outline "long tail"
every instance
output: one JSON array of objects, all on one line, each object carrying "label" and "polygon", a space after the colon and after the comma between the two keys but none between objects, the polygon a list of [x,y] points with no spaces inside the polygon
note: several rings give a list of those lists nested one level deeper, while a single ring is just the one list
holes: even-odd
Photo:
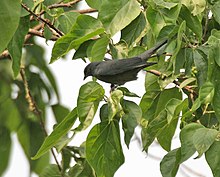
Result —
[{"label": "long tail", "polygon": [[148,61],[146,60],[151,57],[151,55],[155,53],[159,48],[166,44],[168,40],[166,40],[168,39],[164,40],[158,43],[153,47],[143,53],[138,56],[140,58],[143,60],[144,60]]}]

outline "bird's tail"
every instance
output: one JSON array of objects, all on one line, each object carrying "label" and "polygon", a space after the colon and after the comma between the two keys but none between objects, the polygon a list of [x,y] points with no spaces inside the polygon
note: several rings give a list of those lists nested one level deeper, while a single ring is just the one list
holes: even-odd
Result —
[{"label": "bird's tail", "polygon": [[155,53],[159,48],[166,44],[168,40],[166,40],[168,39],[164,40],[158,43],[153,47],[143,53],[138,56],[140,58],[143,60],[144,60],[148,61],[146,60],[151,57],[151,55]]}]

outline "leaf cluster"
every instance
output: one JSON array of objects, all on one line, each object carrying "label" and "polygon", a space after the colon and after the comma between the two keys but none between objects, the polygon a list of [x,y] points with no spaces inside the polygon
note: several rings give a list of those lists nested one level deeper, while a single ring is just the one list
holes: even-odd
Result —
[{"label": "leaf cluster", "polygon": [[[21,2],[17,0],[0,0],[0,23],[2,24],[0,40],[0,111],[0,176],[8,166],[11,146],[11,132],[16,133],[20,143],[30,164],[30,171],[43,176],[67,176],[82,177],[87,176],[112,177],[120,166],[124,163],[124,156],[122,147],[121,130],[124,134],[124,141],[128,148],[137,126],[141,127],[141,142],[143,150],[147,152],[152,143],[156,140],[167,153],[160,163],[161,174],[166,177],[176,176],[179,166],[197,152],[196,158],[200,158],[204,154],[214,176],[219,177],[220,150],[219,146],[220,98],[220,1],[208,0],[184,0],[180,1],[174,0],[113,0],[85,0],[90,9],[78,10],[80,0],[51,0],[39,1],[25,0]],[[169,39],[166,47],[150,59],[159,63],[151,67],[145,78],[145,93],[138,104],[130,100],[138,96],[124,87],[118,88],[107,97],[103,88],[97,81],[91,81],[81,86],[77,100],[77,106],[70,111],[60,103],[59,94],[55,79],[44,59],[43,50],[35,41],[34,36],[38,36],[55,41],[51,55],[50,64],[65,56],[72,50],[76,50],[72,58],[92,61],[102,61],[107,53],[114,59],[126,58],[136,56],[151,47],[164,38]],[[50,135],[46,135],[44,122],[47,118],[45,112],[48,107],[52,109],[57,123]],[[84,143],[80,146],[71,146],[69,142],[73,141],[76,134],[90,127],[91,129]],[[61,155],[62,159],[61,163],[49,164],[49,150],[55,147]],[[179,137],[181,144],[180,148],[172,149],[173,136],[178,128],[180,132]],[[92,122],[99,109],[100,122],[92,127]],[[112,41],[115,34],[120,34],[119,42]],[[25,66],[25,78],[18,75]],[[75,165],[71,165],[71,160],[75,160]]]}]

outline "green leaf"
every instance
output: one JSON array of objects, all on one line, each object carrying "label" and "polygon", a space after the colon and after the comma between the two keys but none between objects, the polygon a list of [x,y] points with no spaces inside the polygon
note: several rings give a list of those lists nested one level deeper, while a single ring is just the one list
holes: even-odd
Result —
[{"label": "green leaf", "polygon": [[203,127],[205,127],[200,124],[195,123],[191,123],[187,125],[181,130],[180,134],[181,148],[181,158],[180,163],[184,162],[185,161],[191,157],[196,151],[196,149],[194,145],[193,138],[194,133],[195,135],[196,130],[203,128]]},{"label": "green leaf", "polygon": [[110,122],[108,121],[102,122],[94,126],[90,132],[87,138],[86,143],[86,158],[90,165],[92,166],[96,173],[98,177],[113,177],[116,171],[124,162],[124,156],[122,150],[120,139],[119,127],[117,121],[114,120]]},{"label": "green leaf", "polygon": [[[22,0],[22,3],[29,7],[31,10],[33,6],[34,8],[34,2],[29,0]],[[23,17],[29,15],[29,12],[27,11],[23,8],[21,8],[21,12],[20,17]]]},{"label": "green leaf", "polygon": [[140,121],[142,114],[142,112],[139,106],[135,103],[131,101],[123,100],[122,105],[123,110],[125,114],[123,115],[122,120],[122,124],[124,132],[124,139],[127,146],[128,147],[129,147],[130,141],[134,133],[134,131],[136,127]]},{"label": "green leaf", "polygon": [[78,163],[71,168],[70,169],[68,172],[69,176],[74,177],[96,177],[96,176],[93,169],[91,167],[86,160],[81,161],[83,162]]},{"label": "green leaf", "polygon": [[0,176],[2,175],[7,168],[9,163],[11,147],[11,141],[10,132],[6,127],[0,126],[0,155],[1,159],[0,166]]},{"label": "green leaf", "polygon": [[219,14],[220,10],[220,1],[218,1],[213,5],[211,6],[211,10],[216,21],[220,24],[220,12]]},{"label": "green leaf", "polygon": [[215,71],[217,67],[216,66],[216,62],[219,67],[220,65],[220,59],[219,48],[220,44],[216,44],[209,49],[208,58],[208,65],[207,80],[212,81],[213,79],[215,84],[215,82],[219,82],[217,81],[219,80],[215,81],[215,76],[216,78],[214,71]]},{"label": "green leaf", "polygon": [[86,56],[87,58],[87,52],[90,46],[94,44],[96,42],[93,40],[90,40],[86,41],[79,46],[79,47],[74,54],[74,55],[72,59],[78,59],[80,58],[84,60],[85,61]]},{"label": "green leaf", "polygon": [[167,153],[162,160],[160,164],[160,170],[163,177],[175,177],[179,167],[180,153],[180,148],[176,148],[178,149],[175,149]]},{"label": "green leaf", "polygon": [[215,44],[217,45],[212,46],[210,50],[210,52],[213,52],[213,55],[212,55],[214,59],[214,60],[218,65],[219,67],[220,65],[220,44]]},{"label": "green leaf", "polygon": [[70,11],[68,12],[66,12],[60,15],[57,20],[59,23],[59,27],[61,30],[62,31],[66,34],[69,32],[76,21],[77,18],[80,14],[78,12],[74,12]]},{"label": "green leaf", "polygon": [[186,23],[184,20],[180,25],[178,31],[177,37],[177,41],[176,48],[172,56],[171,55],[171,59],[169,59],[173,62],[170,64],[173,64],[174,70],[175,72],[176,70],[176,62],[177,56],[181,48],[182,42],[182,38],[183,34],[186,29]]},{"label": "green leaf", "polygon": [[108,121],[108,104],[104,104],[100,109],[100,118],[101,122],[106,121]]},{"label": "green leaf", "polygon": [[206,0],[182,0],[181,3],[185,5],[191,12],[193,15],[194,16],[201,14],[205,9],[206,7]]},{"label": "green leaf", "polygon": [[96,40],[92,46],[90,53],[90,55],[88,55],[89,58],[91,62],[98,61],[102,61],[104,58],[107,48],[107,47],[109,43],[109,38],[106,36],[105,36],[101,38],[97,40]]},{"label": "green leaf", "polygon": [[102,22],[107,32],[108,33],[112,36],[119,31],[125,27],[130,23],[139,15],[141,11],[140,6],[136,0],[114,0],[114,2],[113,4],[111,0],[105,0],[100,4],[102,4],[99,10],[99,14],[98,17]]},{"label": "green leaf", "polygon": [[174,98],[175,99],[171,99],[167,104],[165,110],[166,108],[167,116],[167,123],[160,132],[161,132],[157,137],[157,139],[159,143],[166,151],[170,151],[171,146],[171,142],[174,135],[176,129],[179,116],[180,113],[183,108],[187,106],[187,100],[183,101],[179,100]]},{"label": "green leaf", "polygon": [[[40,147],[43,142],[45,138],[45,134],[43,133],[42,128],[39,123],[40,122],[32,122],[34,121],[30,120],[30,117],[26,117],[29,115],[23,114],[22,115],[23,119],[24,118],[22,123],[19,128],[17,132],[17,136],[20,143],[25,154],[27,158],[27,159],[31,159],[32,156],[34,156]],[[46,153],[38,159],[33,161],[29,160],[30,170],[38,174],[40,174],[45,166],[49,164],[49,153]],[[30,137],[35,137],[34,139]]]},{"label": "green leaf", "polygon": [[167,112],[164,110],[160,112],[159,115],[158,115],[151,121],[149,123],[145,129],[143,126],[142,131],[142,139],[143,147],[145,151],[148,151],[148,148],[154,140],[159,133],[160,135],[160,133],[163,128],[167,123]]},{"label": "green leaf", "polygon": [[43,155],[43,156],[36,160],[31,162],[31,167],[32,165],[31,169],[34,173],[39,174],[43,173],[42,172],[45,168],[50,162],[51,157],[50,156],[49,152]]},{"label": "green leaf", "polygon": [[144,47],[140,46],[136,46],[134,47],[130,50],[128,52],[128,58],[136,57],[137,56],[145,52],[146,50]]},{"label": "green leaf", "polygon": [[86,0],[86,3],[92,8],[99,10],[103,2],[103,0]]},{"label": "green leaf", "polygon": [[220,96],[220,87],[219,83],[220,82],[216,83],[215,88],[215,93],[214,94],[212,103],[214,111],[215,111],[215,114],[218,120],[219,123],[220,121],[220,98],[219,100]]},{"label": "green leaf", "polygon": [[193,143],[198,153],[198,158],[202,156],[201,155],[209,149],[209,148],[214,142],[217,137],[218,133],[218,131],[214,129],[202,128],[201,128],[197,130],[196,131],[193,136]]},{"label": "green leaf", "polygon": [[201,102],[202,103],[206,104],[211,103],[213,98],[215,89],[213,84],[210,82],[205,82],[201,88],[200,87],[199,94],[199,98]]},{"label": "green leaf", "polygon": [[154,100],[159,96],[160,92],[160,87],[158,83],[157,76],[154,75],[149,73],[149,74],[146,75],[145,82],[145,86],[146,92],[143,96],[141,100],[140,105],[141,108],[143,113],[143,117],[147,119],[147,113],[150,108],[155,101],[153,103],[152,100]]},{"label": "green leaf", "polygon": [[213,46],[218,45],[220,44],[220,31],[219,31],[215,29],[214,28],[211,32],[211,35],[208,39],[208,44]]},{"label": "green leaf", "polygon": [[219,141],[215,141],[206,152],[205,155],[206,160],[210,167],[212,171],[214,177],[218,177],[220,173],[220,166],[219,168],[220,160],[220,155],[219,157],[220,151],[220,143]]},{"label": "green leaf", "polygon": [[47,137],[46,138],[37,153],[32,159],[33,160],[37,159],[44,154],[50,149],[54,146],[56,145],[56,144],[63,136],[67,134],[67,132],[71,129],[77,118],[77,110],[75,107],[63,120],[60,124],[57,125],[51,134]]},{"label": "green leaf", "polygon": [[87,128],[91,123],[94,117],[98,107],[100,101],[103,99],[104,95],[104,90],[101,85],[96,82],[92,81],[81,86],[78,97],[77,102],[77,108],[79,119],[81,124],[78,126],[76,130],[79,131],[80,131]]},{"label": "green leaf", "polygon": [[171,8],[161,8],[160,7],[159,12],[162,16],[167,26],[168,25],[176,25],[177,20],[180,12],[181,6],[181,4],[180,3],[176,3],[176,5]]},{"label": "green leaf", "polygon": [[50,63],[54,62],[55,61],[59,58],[66,54],[72,49],[78,49],[79,46],[84,42],[90,39],[95,36],[100,34],[104,32],[104,29],[100,21],[90,16],[86,15],[79,15],[76,20],[76,22],[73,26],[69,33],[68,33],[57,40],[54,46],[52,51],[52,55]]},{"label": "green leaf", "polygon": [[119,90],[114,90],[116,91],[111,92],[111,94],[108,100],[108,117],[109,121],[113,120],[113,119],[117,113],[120,113],[118,112],[122,111],[122,107],[120,101],[123,96],[123,92]]},{"label": "green leaf", "polygon": [[161,30],[157,38],[159,40],[157,41],[165,39],[166,38],[170,38],[174,36],[176,33],[177,35],[178,29],[179,27],[176,25],[166,25],[168,26],[164,26]]},{"label": "green leaf", "polygon": [[51,165],[47,166],[39,176],[40,177],[61,177],[64,176],[60,174],[58,166],[54,164],[49,164]]},{"label": "green leaf", "polygon": [[122,91],[124,96],[132,97],[136,97],[141,98],[136,94],[134,93],[129,91],[126,87],[121,87],[117,88],[117,89]]},{"label": "green leaf", "polygon": [[207,58],[206,58],[202,55],[201,54],[199,51],[200,50],[194,50],[193,53],[194,61],[197,71],[196,77],[197,77],[198,82],[198,86],[201,87],[205,82],[207,78],[208,64]]},{"label": "green leaf", "polygon": [[158,102],[157,107],[155,114],[156,115],[158,115],[161,111],[165,109],[167,104],[170,100],[175,98],[181,100],[182,98],[182,93],[180,92],[179,91],[175,86],[174,88],[166,89],[163,91],[162,91]]},{"label": "green leaf", "polygon": [[165,25],[166,27],[166,22],[165,22],[163,17],[161,13],[160,13],[156,10],[154,10],[150,5],[147,9],[146,14],[147,19],[150,25],[155,36],[158,36],[161,30]]},{"label": "green leaf", "polygon": [[22,54],[22,49],[26,34],[28,33],[29,27],[29,16],[25,16],[27,17],[21,17],[19,25],[13,37],[9,43],[8,45],[8,49],[11,57],[12,57],[12,67],[14,75],[16,78],[20,71],[20,67]]},{"label": "green leaf", "polygon": [[46,25],[44,28],[43,33],[44,36],[46,40],[47,41],[51,39],[53,34],[50,28]]},{"label": "green leaf", "polygon": [[[167,104],[171,99],[175,98],[181,100],[181,94],[178,90],[177,88],[172,88],[170,89],[166,89],[160,93],[157,92],[156,96],[153,100],[154,100],[152,104],[152,99],[151,98],[151,103],[146,105],[148,109],[145,111],[144,109],[146,108],[142,108],[143,113],[143,117],[141,121],[142,131],[142,139],[144,148],[147,152],[149,146],[153,141],[156,137],[162,133],[163,129],[166,128],[168,122],[167,115],[169,115],[169,111],[168,113],[165,108]],[[171,136],[174,129],[175,132],[175,128],[172,128],[172,131],[168,131],[170,135],[169,140]],[[167,148],[169,143],[166,142],[164,147]],[[175,121],[174,121],[172,126],[176,127],[175,126]]]},{"label": "green leaf", "polygon": [[66,115],[70,112],[69,109],[64,106],[60,104],[54,104],[56,105],[52,105],[52,109],[57,122],[58,123],[60,123]]},{"label": "green leaf", "polygon": [[180,16],[184,21],[185,19],[187,27],[191,29],[198,37],[200,40],[202,36],[202,26],[197,16],[193,16],[189,10],[186,6],[182,5],[182,7],[180,12]]},{"label": "green leaf", "polygon": [[191,116],[193,112],[195,112],[201,105],[200,99],[198,97],[194,102],[190,110],[189,110],[183,114],[182,118],[183,120],[187,117]]},{"label": "green leaf", "polygon": [[178,5],[178,3],[172,2],[166,2],[162,0],[154,0],[154,2],[156,5],[161,7],[164,8],[170,9]]},{"label": "green leaf", "polygon": [[141,39],[141,36],[142,38],[144,34],[144,30],[146,27],[146,19],[144,13],[140,13],[140,15],[127,26],[121,31],[121,40],[125,40],[126,42],[129,46]]},{"label": "green leaf", "polygon": [[68,148],[68,147],[64,148],[63,148],[61,152],[62,159],[61,163],[62,167],[61,166],[62,170],[62,173],[67,171],[68,169],[69,171],[70,165],[71,159],[72,159],[70,151]]},{"label": "green leaf", "polygon": [[20,16],[21,9],[20,0],[1,0],[0,3],[0,13],[1,11],[0,19],[0,23],[2,27],[0,29],[0,35],[1,33],[0,40],[0,54],[6,48],[9,42],[13,36],[19,24]]},{"label": "green leaf", "polygon": [[120,42],[114,45],[109,45],[110,47],[111,52],[113,60],[114,59],[127,58],[128,53],[128,49],[126,43],[124,41],[120,41]]},{"label": "green leaf", "polygon": [[[1,87],[0,95],[2,95],[6,96],[6,99],[3,100],[2,105],[0,102],[0,110],[4,110],[5,111],[1,111],[0,118],[1,125],[5,125],[11,132],[16,131],[17,131],[20,126],[21,122],[21,116],[19,110],[19,108],[17,108],[15,103],[11,100],[9,95],[1,91],[9,88],[4,88],[4,84],[2,83],[0,83]],[[9,90],[11,94],[11,92],[10,88]],[[0,97],[0,101],[1,103],[1,99]],[[8,84],[7,82],[6,84]]]},{"label": "green leaf", "polygon": [[190,78],[189,78],[185,80],[180,84],[179,88],[181,89],[193,82],[196,81],[196,78],[192,77]]}]

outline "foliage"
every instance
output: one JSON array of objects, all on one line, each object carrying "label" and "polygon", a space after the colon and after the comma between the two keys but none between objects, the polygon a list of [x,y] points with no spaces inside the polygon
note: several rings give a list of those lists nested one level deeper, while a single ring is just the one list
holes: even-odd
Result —
[{"label": "foliage", "polygon": [[[220,116],[220,1],[214,0],[187,1],[169,0],[138,0],[85,0],[91,9],[77,10],[80,0],[47,0],[43,1],[21,0],[23,2],[0,0],[0,21],[1,25],[0,34],[0,111],[0,175],[2,175],[8,166],[11,146],[11,133],[16,134],[30,165],[30,172],[34,172],[42,176],[66,176],[83,177],[87,176],[112,177],[117,170],[124,162],[124,156],[121,144],[125,142],[128,148],[136,127],[141,127],[141,138],[143,150],[147,152],[153,141],[157,140],[162,148],[168,152],[160,163],[161,174],[166,177],[176,176],[179,166],[197,152],[197,159],[204,154],[214,176],[220,176],[219,166],[220,160],[219,128]],[[73,59],[88,59],[93,62],[103,60],[107,51],[114,59],[136,56],[165,38],[169,39],[166,48],[159,52],[160,56],[151,59],[158,62],[146,76],[145,83],[146,94],[142,95],[140,103],[136,104],[131,98],[138,96],[124,87],[120,87],[113,91],[108,98],[104,95],[105,91],[101,85],[94,80],[81,86],[76,107],[70,111],[60,103],[59,94],[55,79],[44,59],[43,49],[35,43],[35,35],[55,42],[50,63],[54,62],[67,54],[70,50],[75,49]],[[44,122],[47,118],[45,112],[48,107],[52,107],[57,124],[51,134],[47,135]],[[84,143],[79,147],[69,145],[69,141],[74,141],[74,135],[88,128],[89,126],[91,129]],[[54,147],[61,155],[63,163],[49,164],[49,151],[51,150],[55,160]],[[181,144],[180,148],[172,149],[172,139],[177,129],[181,129],[179,137]],[[100,122],[92,127],[91,123],[100,105]],[[122,33],[119,43],[113,43],[112,38],[118,32]],[[56,105],[51,105],[52,96],[57,101]],[[120,136],[120,131],[124,131],[124,141]],[[78,127],[74,122],[78,119],[80,123]],[[74,167],[70,163],[72,158],[75,162]],[[171,82],[176,86],[170,87]],[[94,13],[93,17],[89,13]]]}]

